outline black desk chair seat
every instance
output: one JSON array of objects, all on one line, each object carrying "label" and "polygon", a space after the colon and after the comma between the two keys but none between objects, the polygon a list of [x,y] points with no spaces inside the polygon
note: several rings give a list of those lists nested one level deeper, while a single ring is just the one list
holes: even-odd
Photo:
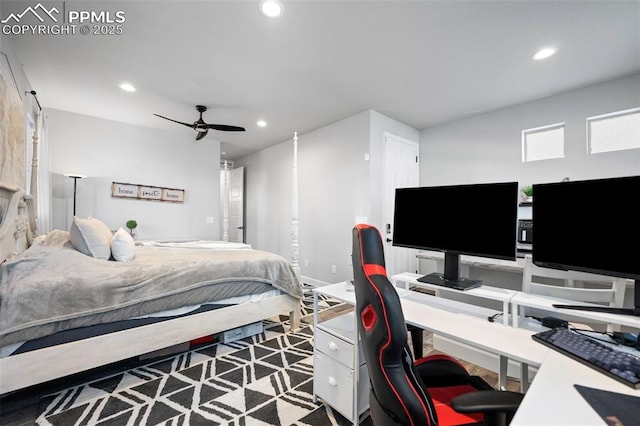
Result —
[{"label": "black desk chair seat", "polygon": [[433,355],[421,358],[414,362],[407,344],[407,330],[398,294],[386,275],[382,240],[377,229],[369,225],[360,224],[353,229],[353,259],[356,312],[361,343],[371,383],[370,404],[370,414],[375,425],[454,425],[473,424],[504,425],[509,423],[523,396],[519,393],[496,391],[480,377],[470,375],[458,361],[446,355]]}]

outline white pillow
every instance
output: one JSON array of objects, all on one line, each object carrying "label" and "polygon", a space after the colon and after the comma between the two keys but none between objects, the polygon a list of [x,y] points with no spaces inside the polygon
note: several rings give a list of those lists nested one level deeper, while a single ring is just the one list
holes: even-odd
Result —
[{"label": "white pillow", "polygon": [[82,219],[75,216],[70,229],[70,236],[73,247],[77,250],[89,256],[100,259],[109,259],[111,255],[111,251],[110,247],[111,241],[111,233],[106,225],[97,219],[94,218]]},{"label": "white pillow", "polygon": [[134,258],[135,254],[135,243],[133,237],[126,231],[121,227],[114,235],[111,241],[111,253],[113,257],[116,261],[130,261]]}]

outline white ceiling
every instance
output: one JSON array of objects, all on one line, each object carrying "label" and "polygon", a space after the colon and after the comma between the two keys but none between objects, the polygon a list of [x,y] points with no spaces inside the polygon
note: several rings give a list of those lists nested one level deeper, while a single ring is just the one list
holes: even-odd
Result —
[{"label": "white ceiling", "polygon": [[[43,106],[174,132],[178,143],[206,143],[209,138],[222,141],[223,158],[233,159],[292,138],[294,130],[301,134],[371,108],[417,129],[481,112],[488,111],[628,75],[640,71],[640,1],[302,1],[284,1],[285,13],[275,20],[258,14],[258,0],[208,1],[40,1],[46,6],[57,5],[66,10],[125,11],[122,35],[7,36]],[[197,119],[196,103],[210,107],[204,116],[206,122],[242,126],[248,130],[243,133],[210,132],[202,141],[196,142],[194,130],[154,117],[154,113],[191,123]],[[2,1],[0,13],[3,19],[11,12],[20,12],[37,1]],[[546,61],[534,62],[530,57],[540,46],[555,45],[559,53]],[[126,80],[138,87],[135,93],[123,93],[116,85]],[[269,122],[265,129],[255,126],[259,118]]]}]

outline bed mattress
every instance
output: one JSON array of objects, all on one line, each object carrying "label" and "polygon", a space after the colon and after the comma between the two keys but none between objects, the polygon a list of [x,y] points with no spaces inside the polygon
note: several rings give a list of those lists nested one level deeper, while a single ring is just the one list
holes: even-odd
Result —
[{"label": "bed mattress", "polygon": [[0,346],[34,339],[69,329],[117,321],[234,297],[261,293],[276,289],[298,298],[302,297],[299,281],[289,262],[279,255],[254,249],[211,249],[180,247],[136,246],[134,260],[130,262],[115,262],[92,258],[77,251],[63,238],[56,238],[54,243],[34,246],[3,264],[0,270]]}]

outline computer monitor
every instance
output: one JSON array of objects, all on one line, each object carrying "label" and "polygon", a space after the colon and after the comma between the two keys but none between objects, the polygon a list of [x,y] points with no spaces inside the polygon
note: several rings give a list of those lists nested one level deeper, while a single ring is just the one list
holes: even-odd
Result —
[{"label": "computer monitor", "polygon": [[629,309],[602,307],[587,307],[576,305],[557,305],[557,307],[634,315],[640,315],[640,176],[623,177],[540,184],[533,185],[533,200],[532,215],[535,234],[532,257],[535,264],[542,267],[557,269],[582,271],[635,280],[634,299],[635,308]]},{"label": "computer monitor", "polygon": [[459,274],[460,255],[472,255],[497,259],[516,260],[516,236],[518,182],[500,182],[461,185],[416,187],[396,189],[395,199],[394,222],[392,231],[394,246],[444,252],[444,273],[435,273],[422,276],[419,281],[465,290],[482,284],[480,280],[471,280]]}]

